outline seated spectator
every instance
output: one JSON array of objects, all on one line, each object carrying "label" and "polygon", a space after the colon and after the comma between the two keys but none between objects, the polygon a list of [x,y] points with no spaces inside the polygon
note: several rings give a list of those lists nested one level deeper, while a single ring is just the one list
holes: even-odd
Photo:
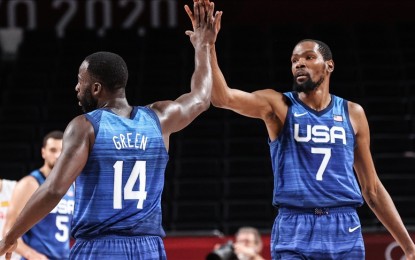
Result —
[{"label": "seated spectator", "polygon": [[246,226],[239,228],[235,235],[235,242],[229,241],[224,244],[217,244],[214,246],[214,250],[207,255],[206,260],[264,260],[261,254],[262,253],[263,245],[261,236],[258,230],[252,227]]},{"label": "seated spectator", "polygon": [[240,227],[235,235],[234,251],[239,260],[265,260],[261,255],[263,247],[262,239],[259,232],[256,228],[250,227]]}]

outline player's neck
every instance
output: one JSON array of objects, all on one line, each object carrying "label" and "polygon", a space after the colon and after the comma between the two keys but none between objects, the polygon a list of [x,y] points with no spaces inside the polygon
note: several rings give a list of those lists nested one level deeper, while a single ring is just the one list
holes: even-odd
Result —
[{"label": "player's neck", "polygon": [[320,111],[326,108],[330,104],[331,100],[331,94],[327,91],[325,91],[321,89],[317,89],[310,92],[306,93],[303,92],[299,93],[299,99],[305,104],[312,109],[316,111]]},{"label": "player's neck", "polygon": [[45,177],[46,179],[50,173],[52,169],[45,164],[45,165],[42,166],[39,170]]},{"label": "player's neck", "polygon": [[125,98],[120,98],[115,98],[102,103],[99,107],[103,108],[107,108],[110,109],[116,114],[123,117],[127,117],[127,119],[130,115],[132,110],[132,108],[128,103],[127,99]]}]

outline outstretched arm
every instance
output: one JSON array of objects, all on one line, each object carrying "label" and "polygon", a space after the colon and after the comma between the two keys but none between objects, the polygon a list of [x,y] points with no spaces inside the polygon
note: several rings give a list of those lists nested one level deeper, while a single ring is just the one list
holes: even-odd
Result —
[{"label": "outstretched arm", "polygon": [[[228,87],[227,83],[218,63],[215,46],[210,49],[213,83],[211,102],[214,106],[231,110],[235,112],[248,117],[262,119],[266,125],[270,139],[274,140],[277,136],[283,124],[288,108],[285,102],[285,98],[282,94],[271,89],[260,90],[252,93],[246,92],[241,90]],[[185,7],[187,13],[192,23],[192,26],[195,27],[197,22],[195,16],[192,12],[189,7]],[[220,31],[221,22],[213,24],[216,26],[215,31]],[[209,4],[209,0],[199,0],[199,2],[204,2],[205,6]],[[221,19],[221,12],[219,16],[215,15],[212,19]],[[193,1],[198,2],[198,0]]]},{"label": "outstretched arm", "polygon": [[94,141],[94,131],[92,126],[88,120],[83,115],[77,117],[71,121],[65,131],[63,138],[63,149],[61,154],[55,165],[43,184],[41,185],[31,197],[25,206],[14,224],[0,243],[0,255],[12,252],[16,246],[16,240],[29,230],[30,228],[43,218],[56,206],[80,173],[86,164],[90,149]]},{"label": "outstretched arm", "polygon": [[202,4],[194,2],[195,13],[196,25],[193,31],[187,31],[186,33],[190,38],[195,50],[195,69],[191,81],[191,91],[179,97],[173,101],[160,101],[149,105],[158,115],[161,125],[164,140],[167,147],[170,134],[181,130],[193,121],[196,117],[209,108],[210,102],[212,83],[212,79],[210,61],[210,50],[216,40],[217,32],[214,31],[215,23],[220,22],[220,19],[209,19],[212,15],[214,7],[212,2],[206,9]]},{"label": "outstretched arm", "polygon": [[211,62],[213,79],[212,98],[212,104],[217,107],[233,110],[235,112],[245,116],[262,119],[266,121],[270,115],[276,115],[280,118],[285,118],[286,110],[286,105],[282,94],[271,89],[258,90],[252,93],[229,87],[219,65],[217,58],[215,47],[211,51]]},{"label": "outstretched arm", "polygon": [[415,246],[407,231],[395,206],[389,194],[381,182],[377,175],[370,151],[370,138],[368,122],[362,107],[354,103],[349,102],[349,109],[353,127],[355,129],[356,139],[355,158],[354,167],[358,177],[362,190],[363,196],[368,205],[378,218],[399,244],[406,255],[406,259],[415,259]]}]

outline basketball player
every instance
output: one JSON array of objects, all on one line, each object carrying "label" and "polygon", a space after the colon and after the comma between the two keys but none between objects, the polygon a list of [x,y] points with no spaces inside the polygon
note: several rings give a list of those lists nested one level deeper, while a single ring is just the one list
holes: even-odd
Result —
[{"label": "basketball player", "polygon": [[[274,191],[273,204],[280,209],[274,224],[271,240],[271,251],[272,259],[365,259],[365,254],[360,222],[356,210],[365,201],[403,249],[407,259],[415,259],[415,247],[398,213],[390,196],[377,176],[370,150],[370,137],[368,124],[363,108],[359,105],[336,96],[329,92],[330,76],[334,69],[332,54],[328,46],[321,41],[308,39],[299,42],[294,48],[291,58],[294,87],[293,92],[281,93],[271,89],[259,90],[249,94],[241,90],[229,88],[219,67],[214,48],[212,48],[211,60],[213,77],[212,104],[217,107],[228,109],[245,116],[260,119],[264,122],[268,133],[272,164],[274,175]],[[196,21],[191,11],[186,9],[193,25]],[[357,181],[353,169],[357,172]],[[204,0],[206,6],[209,0]]]},{"label": "basketball player", "polygon": [[166,258],[163,242],[161,238],[165,235],[161,225],[161,201],[165,169],[168,159],[169,136],[185,127],[210,106],[212,79],[210,60],[210,50],[215,42],[221,13],[216,13],[215,20],[206,18],[213,17],[213,3],[209,5],[207,12],[196,3],[194,7],[196,11],[197,26],[191,31],[186,31],[195,49],[195,69],[191,81],[191,91],[174,100],[161,101],[145,106],[130,106],[126,100],[125,91],[128,75],[127,67],[123,59],[114,53],[104,52],[95,53],[85,58],[80,67],[76,89],[79,103],[86,113],[71,120],[64,133],[62,154],[47,180],[32,197],[12,228],[0,243],[0,255],[12,251],[16,244],[16,239],[49,212],[66,192],[72,182],[76,180],[76,193],[75,209],[72,233],[76,241],[72,249],[70,258],[79,260],[86,259],[132,259],[145,260]]},{"label": "basketball player", "polygon": [[[70,234],[71,224],[74,208],[74,189],[72,185],[56,207],[49,212],[46,217],[39,222],[26,232],[19,241],[16,252],[22,255],[22,259],[68,259],[70,250]],[[23,178],[17,183],[12,196],[10,208],[7,215],[5,226],[5,231],[9,230],[27,202],[39,186],[43,184],[48,177],[62,151],[62,145],[63,131],[52,131],[43,138],[41,153],[44,160],[42,167],[33,171],[27,176]]]}]

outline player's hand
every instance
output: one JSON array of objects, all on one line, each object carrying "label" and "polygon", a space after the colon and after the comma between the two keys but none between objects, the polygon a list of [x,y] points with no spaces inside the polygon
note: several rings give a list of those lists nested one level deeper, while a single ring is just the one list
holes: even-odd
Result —
[{"label": "player's hand", "polygon": [[10,260],[13,252],[15,250],[17,246],[17,241],[10,242],[10,243],[5,241],[5,239],[4,239],[0,241],[0,256],[3,255],[5,255],[5,259],[7,260],[8,259]]},{"label": "player's hand", "polygon": [[[186,12],[188,15],[190,19],[192,24],[193,30],[197,27],[197,23],[194,15],[189,6],[185,5],[184,7]],[[207,7],[212,3],[208,0],[193,0],[194,4],[197,3],[202,3],[205,8]],[[221,23],[220,22],[215,25],[218,27],[214,29],[218,32],[220,31],[220,27]],[[215,17],[210,17],[210,19],[215,19],[216,15],[215,13]],[[220,11],[221,16],[222,15],[222,11]],[[213,11],[212,14],[213,16]]]},{"label": "player's hand", "polygon": [[415,260],[415,253],[410,253],[412,254],[407,254],[405,255],[406,259],[407,260]]},{"label": "player's hand", "polygon": [[213,17],[214,9],[214,3],[207,0],[194,0],[194,7],[192,12],[186,4],[185,9],[189,16],[191,20],[193,28],[193,31],[186,31],[186,33],[189,37],[194,47],[201,45],[213,45],[216,41],[217,35],[220,29],[221,20],[222,12],[217,11]]}]

